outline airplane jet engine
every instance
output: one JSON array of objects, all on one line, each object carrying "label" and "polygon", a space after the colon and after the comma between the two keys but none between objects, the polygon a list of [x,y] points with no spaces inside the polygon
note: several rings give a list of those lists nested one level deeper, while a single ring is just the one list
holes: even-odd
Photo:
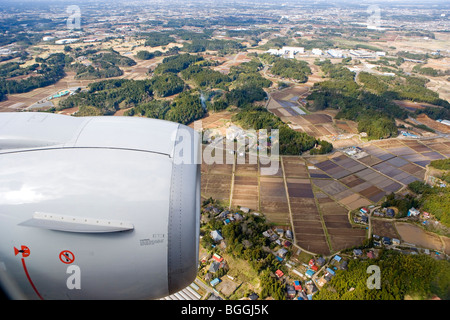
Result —
[{"label": "airplane jet engine", "polygon": [[186,126],[162,120],[125,117],[73,117],[46,113],[19,112],[15,113],[0,113],[0,282],[11,299],[158,299],[183,289],[193,281],[197,273],[200,205],[200,139],[198,133]]}]

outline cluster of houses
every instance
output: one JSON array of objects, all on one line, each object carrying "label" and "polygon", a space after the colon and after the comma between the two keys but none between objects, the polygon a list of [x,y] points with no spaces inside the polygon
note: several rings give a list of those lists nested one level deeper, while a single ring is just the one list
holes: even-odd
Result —
[{"label": "cluster of houses", "polygon": [[355,223],[364,224],[368,224],[369,220],[370,210],[364,207],[360,209],[354,217],[353,220]]},{"label": "cluster of houses", "polygon": [[335,255],[325,269],[322,275],[318,278],[317,283],[318,286],[322,287],[332,279],[335,275],[337,270],[347,270],[347,265],[348,263],[346,259],[344,259],[339,255]]},{"label": "cluster of houses", "polygon": [[[382,208],[375,208],[372,212],[373,217],[381,217],[394,218],[396,215],[396,209],[391,207],[386,207]],[[369,217],[371,213],[369,209],[365,207],[363,207],[354,215],[353,220],[355,223],[364,224],[368,224]],[[412,218],[417,217],[421,217],[426,220],[430,218],[430,214],[427,212],[422,213],[417,209],[413,207],[408,210],[407,216]]]},{"label": "cluster of houses", "polygon": [[220,278],[215,276],[216,273],[221,269],[225,269],[228,267],[224,258],[219,255],[215,252],[212,256],[206,255],[208,256],[204,256],[201,260],[202,263],[206,263],[211,260],[211,264],[210,264],[207,272],[204,277],[205,281],[209,282],[209,284],[213,287],[214,287],[221,282]]},{"label": "cluster of houses", "polygon": [[375,247],[388,246],[395,245],[399,245],[401,244],[401,240],[394,238],[392,238],[385,236],[374,235],[376,234],[372,235],[373,240],[373,244]]},{"label": "cluster of houses", "polygon": [[[211,205],[206,207],[203,210],[204,213],[210,213],[215,216],[216,219],[218,219],[222,220],[225,225],[235,221],[239,221],[243,220],[243,216],[238,212],[233,212],[229,210],[222,210],[215,206]],[[251,209],[244,207],[240,207],[240,211],[244,213],[249,213]],[[253,213],[251,214],[258,215],[260,214],[259,213]],[[203,215],[201,216],[204,218],[207,216]]]},{"label": "cluster of houses", "polygon": [[294,300],[312,300],[313,295],[336,275],[336,270],[347,270],[347,260],[338,255],[336,255],[328,262],[322,257],[313,258],[309,260],[308,264],[302,262],[302,266],[305,270],[304,274],[295,269],[291,270],[302,278],[304,286],[302,288],[302,280],[287,281],[286,289],[287,297]]}]

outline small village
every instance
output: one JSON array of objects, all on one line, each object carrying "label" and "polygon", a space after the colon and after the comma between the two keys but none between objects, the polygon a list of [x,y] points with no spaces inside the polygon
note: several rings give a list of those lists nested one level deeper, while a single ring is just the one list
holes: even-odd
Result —
[{"label": "small village", "polygon": [[[349,248],[333,254],[327,257],[308,252],[295,245],[292,232],[288,227],[272,226],[265,222],[264,216],[245,207],[240,207],[234,210],[224,208],[212,200],[205,201],[202,211],[201,239],[210,238],[209,242],[201,242],[206,248],[202,246],[200,253],[200,263],[198,279],[211,288],[211,294],[207,299],[231,299],[244,300],[275,299],[271,297],[259,297],[256,288],[251,289],[241,278],[239,269],[232,272],[233,266],[226,258],[230,254],[226,251],[228,239],[222,233],[222,226],[245,224],[249,225],[248,221],[256,218],[262,221],[266,228],[259,236],[263,237],[267,246],[263,246],[262,250],[267,254],[273,256],[270,276],[280,284],[283,289],[283,299],[290,300],[313,300],[313,296],[341,271],[346,271],[348,263],[353,259],[376,259],[382,250],[396,250],[407,255],[425,254],[438,259],[446,259],[446,254],[437,251],[419,247],[384,235],[370,234],[368,239],[361,246]],[[368,224],[371,217],[394,217],[396,211],[392,208],[383,208],[371,206],[371,208],[360,208],[354,218],[357,223]],[[410,208],[407,218],[428,220],[429,216],[426,212],[422,213],[418,209]],[[242,242],[244,247],[251,247],[251,242],[245,238]],[[208,227],[216,227],[207,233]]]}]

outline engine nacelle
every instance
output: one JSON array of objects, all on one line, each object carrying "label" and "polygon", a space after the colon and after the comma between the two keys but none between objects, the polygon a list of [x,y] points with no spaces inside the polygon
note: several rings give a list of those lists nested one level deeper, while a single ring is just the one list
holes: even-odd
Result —
[{"label": "engine nacelle", "polygon": [[14,299],[13,288],[19,289],[21,296],[30,299],[157,299],[181,290],[195,280],[198,264],[199,219],[200,213],[200,138],[194,130],[183,125],[161,120],[125,117],[73,117],[44,113],[0,113],[0,274],[3,285]]}]

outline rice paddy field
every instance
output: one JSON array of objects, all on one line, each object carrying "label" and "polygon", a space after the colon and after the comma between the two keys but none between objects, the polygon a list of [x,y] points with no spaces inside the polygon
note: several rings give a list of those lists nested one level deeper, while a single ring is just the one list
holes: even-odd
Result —
[{"label": "rice paddy field", "polygon": [[[424,179],[425,167],[432,160],[450,157],[450,142],[443,138],[425,140],[392,139],[370,142],[361,146],[357,155],[350,156],[343,152],[337,151],[329,155],[315,156],[280,156],[278,161],[263,165],[259,162],[250,165],[248,155],[239,159],[235,155],[234,164],[202,164],[202,196],[206,198],[211,197],[222,200],[234,208],[241,206],[264,214],[268,221],[276,225],[291,226],[298,246],[309,252],[325,255],[360,244],[368,236],[365,227],[356,227],[350,222],[349,215],[350,211],[381,202],[386,194],[399,191],[411,182]],[[272,175],[261,175],[261,169],[271,166],[276,169]],[[384,233],[389,226],[374,225],[373,233]]]}]

